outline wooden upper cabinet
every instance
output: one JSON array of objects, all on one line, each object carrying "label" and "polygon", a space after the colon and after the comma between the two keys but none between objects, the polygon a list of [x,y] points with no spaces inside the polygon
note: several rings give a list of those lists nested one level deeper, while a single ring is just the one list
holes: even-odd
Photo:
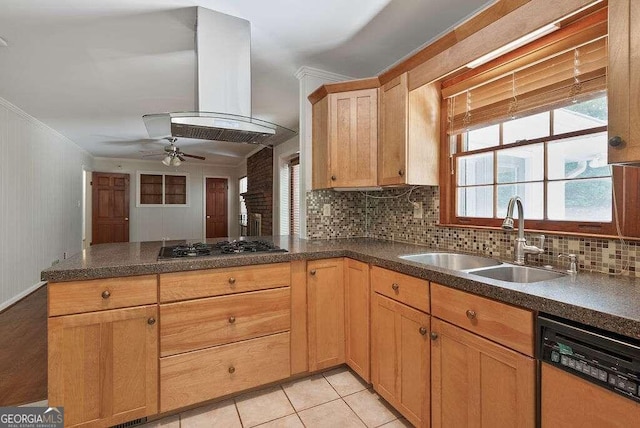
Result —
[{"label": "wooden upper cabinet", "polygon": [[640,96],[640,80],[631,72],[640,69],[640,3],[634,0],[610,0],[608,5],[609,17],[608,41],[609,46],[608,89],[608,133],[609,137],[608,162],[612,164],[640,164],[640,105],[637,100]]},{"label": "wooden upper cabinet", "polygon": [[440,138],[440,90],[438,84],[425,85],[409,92],[406,72],[383,85],[380,89],[378,163],[378,184],[383,186],[408,184],[417,185],[438,185],[438,158]]},{"label": "wooden upper cabinet", "polygon": [[309,371],[314,371],[342,364],[345,362],[345,324],[344,281],[343,258],[316,260],[307,262],[307,294],[308,316],[309,366]]},{"label": "wooden upper cabinet", "polygon": [[534,359],[511,350],[433,317],[431,321],[432,335],[431,355],[432,409],[432,428],[449,427],[520,428],[535,428],[536,388],[536,371]]},{"label": "wooden upper cabinet", "polygon": [[313,106],[313,189],[330,188],[375,186],[377,182],[377,144],[378,140],[377,103],[377,89],[366,89],[346,92],[329,94]]},{"label": "wooden upper cabinet", "polygon": [[146,306],[48,318],[48,401],[50,406],[65,406],[65,426],[79,426],[108,427],[157,413],[158,399],[158,353],[157,306]]},{"label": "wooden upper cabinet", "polygon": [[369,268],[369,264],[347,258],[344,262],[345,318],[346,362],[361,378],[368,382],[370,381],[370,305]]}]

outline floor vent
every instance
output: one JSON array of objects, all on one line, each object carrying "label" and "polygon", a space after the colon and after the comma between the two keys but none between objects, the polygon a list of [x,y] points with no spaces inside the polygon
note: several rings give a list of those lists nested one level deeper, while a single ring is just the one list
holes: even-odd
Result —
[{"label": "floor vent", "polygon": [[145,418],[141,418],[129,421],[116,425],[115,425],[111,428],[126,428],[138,426],[143,424],[147,422],[147,417],[143,417]]}]

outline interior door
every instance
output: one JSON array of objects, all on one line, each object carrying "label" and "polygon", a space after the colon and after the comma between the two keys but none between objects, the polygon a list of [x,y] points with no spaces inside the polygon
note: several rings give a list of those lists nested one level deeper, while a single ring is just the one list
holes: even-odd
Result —
[{"label": "interior door", "polygon": [[206,178],[206,238],[228,237],[228,220],[227,216],[228,196],[228,184],[227,179],[219,178]]},{"label": "interior door", "polygon": [[123,242],[129,242],[129,174],[92,172],[92,244]]}]

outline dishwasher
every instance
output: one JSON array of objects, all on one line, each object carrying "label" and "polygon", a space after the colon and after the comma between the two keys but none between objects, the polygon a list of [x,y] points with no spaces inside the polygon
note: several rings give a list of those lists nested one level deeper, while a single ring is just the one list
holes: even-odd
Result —
[{"label": "dishwasher", "polygon": [[541,428],[560,427],[592,428],[640,427],[640,341],[552,316],[540,314],[537,320],[538,339],[537,356],[541,362],[539,375],[540,397],[539,406]]}]

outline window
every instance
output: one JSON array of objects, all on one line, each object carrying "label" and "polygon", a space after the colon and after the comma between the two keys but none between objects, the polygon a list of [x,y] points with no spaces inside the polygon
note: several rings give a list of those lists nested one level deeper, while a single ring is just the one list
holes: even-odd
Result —
[{"label": "window", "polygon": [[247,234],[248,221],[247,214],[247,210],[246,203],[244,195],[248,190],[247,183],[248,185],[247,177],[246,176],[239,178],[239,205],[240,209],[239,218],[239,223],[241,227],[241,235],[244,236]]},{"label": "window", "polygon": [[608,120],[606,87],[607,53],[606,8],[565,26],[556,32],[477,69],[469,70],[442,82],[443,116],[447,137],[443,140],[441,179],[441,224],[499,227],[505,215],[508,200],[516,194],[523,200],[528,229],[609,235],[617,234],[615,211],[617,206],[622,233],[628,236],[638,236],[640,228],[633,224],[634,199],[640,195],[637,172],[632,168],[612,167],[607,164],[607,126]]},{"label": "window", "polygon": [[170,174],[156,173],[138,172],[138,185],[137,206],[189,206],[189,178],[188,174]]},{"label": "window", "polygon": [[300,213],[299,209],[300,205],[300,182],[299,175],[300,168],[298,155],[291,160],[288,165],[289,173],[289,195],[290,199],[289,214],[290,235],[300,235]]}]

